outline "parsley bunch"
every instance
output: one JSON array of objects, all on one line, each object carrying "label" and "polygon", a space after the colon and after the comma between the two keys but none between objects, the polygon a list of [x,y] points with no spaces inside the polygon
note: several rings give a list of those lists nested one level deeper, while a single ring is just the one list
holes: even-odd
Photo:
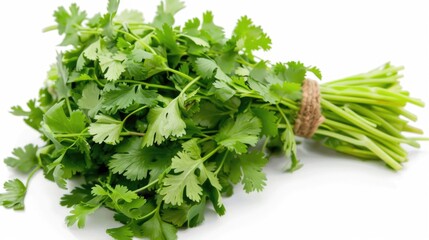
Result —
[{"label": "parsley bunch", "polygon": [[[156,16],[152,22],[144,22],[141,12],[128,10],[118,14],[119,0],[109,0],[106,13],[90,17],[74,3],[67,9],[61,6],[54,14],[56,24],[45,31],[56,30],[64,37],[61,46],[68,46],[68,50],[58,54],[56,62],[48,73],[46,84],[40,91],[39,98],[28,102],[27,109],[18,106],[11,109],[14,115],[23,116],[26,123],[40,133],[44,146],[29,145],[13,150],[13,156],[4,160],[7,165],[29,175],[25,185],[19,178],[4,183],[6,193],[0,194],[0,205],[17,210],[24,208],[24,199],[30,178],[39,170],[61,188],[66,189],[68,179],[80,178],[84,180],[83,184],[62,197],[61,205],[71,208],[70,215],[66,217],[66,224],[84,227],[87,216],[103,206],[115,212],[115,219],[123,226],[106,230],[113,239],[131,239],[135,236],[153,239],[176,239],[177,228],[198,226],[204,219],[204,211],[209,203],[220,216],[226,212],[221,197],[232,195],[234,185],[241,183],[246,192],[261,191],[267,182],[263,170],[270,154],[279,150],[290,160],[288,170],[293,171],[300,167],[296,150],[297,144],[292,127],[300,107],[303,80],[310,74],[320,79],[322,73],[315,67],[307,66],[300,62],[272,63],[254,56],[254,51],[270,49],[271,40],[264,31],[247,17],[240,18],[231,36],[226,38],[223,29],[215,24],[211,12],[205,12],[201,18],[190,19],[183,27],[174,25],[174,15],[185,6],[178,0],[167,0],[159,5]],[[418,138],[405,137],[402,132],[422,133],[401,116],[415,121],[417,117],[403,108],[408,102],[423,107],[421,100],[412,98],[399,85],[401,67],[386,64],[370,72],[320,84],[322,113],[326,119],[312,138],[338,151],[367,159],[379,159],[395,170],[399,170],[407,155],[401,144],[419,147]]]}]

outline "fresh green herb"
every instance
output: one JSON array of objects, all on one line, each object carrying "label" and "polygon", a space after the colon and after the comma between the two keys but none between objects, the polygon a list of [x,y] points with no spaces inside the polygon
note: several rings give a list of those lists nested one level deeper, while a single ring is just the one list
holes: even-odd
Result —
[{"label": "fresh green herb", "polygon": [[[220,216],[226,212],[221,197],[232,195],[232,185],[242,183],[245,192],[262,191],[267,179],[263,170],[269,159],[269,154],[279,149],[284,152],[291,172],[302,166],[297,157],[297,144],[293,128],[303,95],[302,85],[308,74],[320,79],[322,73],[315,67],[307,66],[300,62],[272,63],[254,56],[257,50],[269,50],[272,43],[267,34],[247,16],[240,18],[230,37],[226,37],[222,28],[216,25],[212,12],[203,13],[202,18],[189,19],[182,27],[174,24],[174,15],[185,6],[178,0],[167,0],[159,5],[153,22],[145,22],[140,12],[131,9],[118,14],[119,0],[109,0],[106,13],[90,17],[74,3],[68,8],[60,7],[54,14],[56,25],[45,30],[57,30],[63,39],[60,45],[69,47],[59,54],[48,75],[46,86],[41,89],[39,99],[28,101],[28,111],[18,106],[11,108],[14,115],[23,116],[26,123],[40,133],[45,145],[38,147],[31,144],[13,151],[13,156],[4,160],[7,165],[29,175],[26,184],[17,179],[7,181],[4,185],[6,193],[0,194],[0,205],[17,210],[24,208],[24,199],[29,182],[36,171],[42,170],[46,178],[55,182],[60,188],[67,189],[68,182],[76,178],[84,179],[84,184],[72,190],[61,199],[61,205],[72,209],[66,219],[67,226],[84,227],[88,216],[103,207],[115,211],[115,219],[124,225],[117,228],[108,229],[106,233],[115,239],[126,240],[135,237],[146,237],[153,240],[175,239],[179,227],[193,227],[203,222],[205,209],[209,203]],[[417,128],[410,126],[405,118],[415,122],[417,117],[403,108],[408,103],[423,106],[422,102],[409,96],[399,85],[401,67],[396,67],[388,63],[374,70],[320,85],[322,113],[326,120],[319,126],[313,137],[328,147],[360,158],[381,160],[392,169],[399,170],[407,159],[407,153],[401,145],[420,146],[415,139],[406,137],[402,132],[423,133]]]}]

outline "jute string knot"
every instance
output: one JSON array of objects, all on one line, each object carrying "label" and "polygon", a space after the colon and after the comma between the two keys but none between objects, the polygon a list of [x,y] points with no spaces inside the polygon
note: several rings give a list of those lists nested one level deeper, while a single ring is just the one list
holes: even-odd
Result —
[{"label": "jute string knot", "polygon": [[320,104],[321,100],[320,91],[318,84],[315,80],[305,79],[302,88],[302,94],[301,105],[300,110],[294,124],[294,131],[296,135],[307,138],[311,138],[320,125],[325,119],[321,113],[321,108]]}]

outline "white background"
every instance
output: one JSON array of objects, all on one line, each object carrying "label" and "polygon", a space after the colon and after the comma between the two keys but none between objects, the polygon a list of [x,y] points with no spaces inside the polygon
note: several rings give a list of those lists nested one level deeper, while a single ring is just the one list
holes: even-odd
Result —
[{"label": "white background", "polygon": [[[272,159],[266,170],[269,182],[264,192],[247,195],[243,193],[239,186],[233,196],[224,200],[228,213],[221,218],[208,211],[205,223],[197,228],[179,231],[179,240],[291,239],[370,240],[429,239],[429,145],[425,142],[420,150],[410,149],[410,160],[401,172],[394,172],[377,163],[365,162],[334,153],[313,142],[307,142],[298,149],[304,167],[293,174],[281,172],[284,162],[282,158]],[[300,60],[309,65],[318,66],[322,71],[325,81],[368,70],[389,61],[405,67],[403,85],[417,97],[429,103],[429,16],[425,1],[403,0],[361,1],[306,0],[302,1],[250,0],[188,0],[186,9],[178,14],[180,24],[190,17],[200,16],[204,10],[213,10],[216,24],[224,26],[228,35],[241,15],[248,15],[273,38],[273,50],[261,56],[274,61]],[[41,29],[53,24],[52,12],[60,5],[68,5],[72,2],[67,0],[47,1],[14,0],[2,3],[0,10],[0,77],[2,85],[0,89],[0,160],[10,156],[13,148],[30,143],[39,143],[38,136],[18,118],[9,114],[10,107],[17,104],[24,105],[29,98],[35,98],[45,78],[49,65],[54,62],[60,39],[55,32],[43,34]],[[86,229],[67,228],[63,221],[69,210],[59,206],[59,198],[65,193],[38,173],[31,183],[26,200],[26,211],[16,212],[0,208],[0,239],[14,240],[37,239],[72,239],[87,240],[110,239],[103,230],[117,225],[109,211],[100,211],[89,218]],[[122,0],[121,9],[134,8],[143,11],[147,20],[152,20],[158,0]],[[85,1],[75,1],[91,14],[105,9],[106,1],[97,0]],[[429,132],[429,118],[428,109],[412,108],[420,118],[416,125]],[[21,176],[2,164],[0,168],[0,182]]]}]

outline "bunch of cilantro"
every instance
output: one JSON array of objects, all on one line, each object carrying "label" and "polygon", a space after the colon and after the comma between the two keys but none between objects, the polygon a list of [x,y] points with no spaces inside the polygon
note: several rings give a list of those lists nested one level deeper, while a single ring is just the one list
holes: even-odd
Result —
[{"label": "bunch of cilantro", "polygon": [[[14,150],[14,156],[4,160],[7,165],[29,174],[25,185],[19,178],[4,183],[6,193],[0,194],[0,205],[17,210],[24,208],[24,199],[29,182],[36,171],[43,171],[46,178],[53,181],[62,189],[67,189],[67,181],[76,178],[84,179],[84,184],[75,188],[61,199],[61,205],[71,208],[70,215],[66,217],[67,224],[84,227],[87,216],[104,207],[115,212],[115,220],[123,224],[120,228],[107,229],[107,233],[115,239],[126,240],[135,237],[146,237],[153,240],[175,239],[179,227],[193,227],[204,221],[204,212],[209,203],[220,216],[226,212],[221,197],[231,195],[235,184],[241,183],[246,192],[261,191],[265,185],[266,179],[263,169],[268,160],[267,153],[282,150],[291,161],[289,169],[294,170],[301,166],[296,155],[296,143],[292,125],[299,109],[299,101],[302,95],[301,86],[308,72],[321,79],[320,70],[295,62],[271,64],[254,56],[254,51],[270,49],[271,39],[246,16],[239,19],[231,37],[227,38],[222,28],[214,24],[212,12],[205,12],[201,18],[190,19],[182,27],[174,25],[174,15],[185,6],[178,0],[167,0],[159,5],[153,22],[145,23],[140,12],[131,9],[118,14],[119,0],[108,0],[107,13],[89,17],[73,3],[69,8],[59,7],[54,14],[56,25],[45,30],[56,30],[64,37],[61,46],[69,46],[68,50],[58,54],[56,61],[49,72],[46,86],[40,90],[39,99],[28,101],[27,108],[14,107],[12,113],[24,117],[27,124],[40,133],[45,145],[40,147],[31,144]],[[394,169],[400,169],[400,162],[407,160],[401,142],[418,147],[418,142],[400,135],[401,130],[420,133],[418,129],[410,127],[398,115],[414,117],[401,109],[408,102],[423,106],[419,100],[413,99],[396,87],[400,68],[388,64],[370,72],[322,85],[322,106],[326,119],[314,136],[328,147],[363,158],[381,159]],[[361,103],[374,105],[372,109],[362,108]],[[387,90],[374,92],[368,88],[382,88]]]}]

